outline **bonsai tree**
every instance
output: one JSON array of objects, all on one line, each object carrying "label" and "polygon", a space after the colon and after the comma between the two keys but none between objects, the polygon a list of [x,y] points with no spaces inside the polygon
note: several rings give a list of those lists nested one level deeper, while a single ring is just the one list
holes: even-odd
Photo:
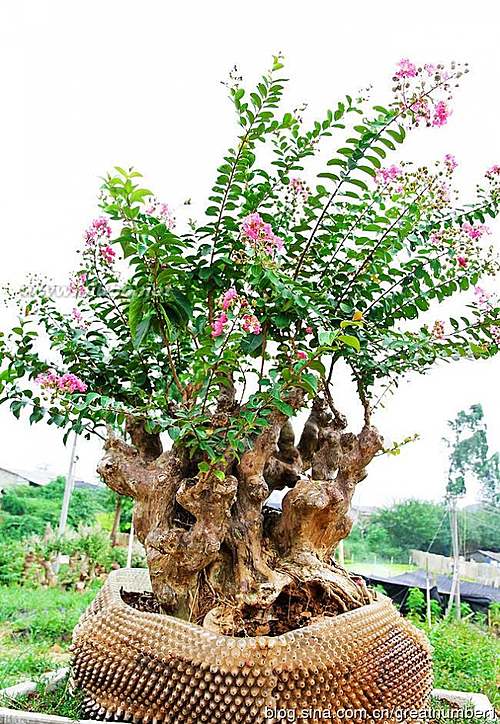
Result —
[{"label": "bonsai tree", "polygon": [[[500,345],[499,308],[495,296],[473,286],[499,268],[488,241],[486,218],[498,214],[500,166],[490,167],[470,204],[460,205],[452,186],[456,160],[450,153],[429,168],[389,158],[413,128],[444,126],[450,114],[451,91],[468,68],[455,64],[418,66],[404,58],[394,71],[392,96],[386,106],[371,107],[367,99],[348,96],[308,127],[300,110],[279,112],[284,86],[282,58],[278,57],[250,94],[233,71],[227,86],[240,132],[220,163],[202,223],[187,219],[177,226],[171,209],[143,186],[139,171],[117,167],[103,181],[99,199],[100,213],[84,233],[79,266],[70,283],[74,309],[60,309],[52,288],[35,277],[13,295],[20,307],[19,324],[1,339],[0,395],[17,417],[25,409],[32,423],[43,419],[69,433],[102,436],[106,453],[98,471],[111,490],[135,499],[134,527],[146,550],[153,591],[164,610],[223,632],[264,632],[296,606],[301,615],[342,613],[372,600],[364,584],[331,560],[336,547],[350,532],[349,506],[356,485],[366,477],[369,462],[385,448],[372,419],[373,411],[407,373],[425,372],[442,360],[491,357]],[[350,431],[348,416],[335,405],[335,386],[341,364],[348,366],[364,412],[362,430]],[[460,319],[436,317],[438,304],[461,293],[465,309]],[[285,490],[281,513],[265,506],[274,490]],[[295,420],[307,409],[302,430]]]}]

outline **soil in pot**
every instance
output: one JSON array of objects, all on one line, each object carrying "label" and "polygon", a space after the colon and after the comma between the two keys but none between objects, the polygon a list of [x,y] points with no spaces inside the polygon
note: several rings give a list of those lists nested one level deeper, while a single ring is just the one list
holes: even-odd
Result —
[{"label": "soil in pot", "polygon": [[[320,617],[336,616],[340,613],[337,602],[328,599],[322,588],[310,584],[299,587],[292,585],[285,588],[273,603],[272,612],[249,606],[244,607],[235,617],[231,617],[225,628],[218,630],[222,634],[236,637],[269,636],[277,636],[306,626]],[[171,610],[161,605],[153,592],[147,591],[142,592],[126,591],[123,587],[120,591],[122,601],[137,610],[149,613],[172,614]],[[205,593],[205,601],[198,608],[200,614],[190,622],[203,625],[205,616],[209,611],[216,610],[220,602],[216,596]]]}]

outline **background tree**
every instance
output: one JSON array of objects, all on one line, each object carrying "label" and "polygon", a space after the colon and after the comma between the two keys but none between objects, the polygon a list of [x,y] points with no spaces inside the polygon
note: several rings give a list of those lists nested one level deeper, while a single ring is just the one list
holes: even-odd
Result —
[{"label": "background tree", "polygon": [[[477,284],[479,278],[498,271],[484,220],[498,213],[500,166],[490,167],[471,204],[458,206],[451,184],[456,161],[450,154],[430,169],[406,163],[387,165],[387,158],[416,126],[440,127],[448,120],[451,91],[465,71],[461,66],[418,66],[403,58],[393,76],[393,95],[387,106],[368,107],[367,99],[348,96],[307,129],[298,112],[278,112],[284,88],[280,57],[249,94],[234,73],[227,84],[240,132],[219,166],[202,225],[192,221],[177,231],[171,210],[141,185],[138,171],[117,167],[104,181],[100,198],[102,213],[86,230],[80,266],[71,283],[77,304],[70,315],[61,311],[42,281],[34,279],[19,293],[20,323],[1,339],[0,395],[17,417],[27,407],[32,423],[43,419],[62,428],[105,438],[106,455],[98,470],[110,488],[135,500],[134,526],[146,549],[153,588],[160,602],[173,613],[230,632],[248,629],[248,621],[272,621],[283,614],[279,603],[296,595],[332,613],[354,608],[371,600],[362,582],[331,562],[331,553],[350,530],[349,504],[356,484],[365,478],[368,463],[384,450],[382,439],[372,422],[372,411],[407,372],[427,372],[436,361],[491,356],[499,350],[498,303],[493,296],[469,301],[468,315],[428,325],[418,319],[438,303]],[[339,361],[347,363],[364,412],[361,432],[347,432],[348,420],[333,402]],[[288,487],[281,514],[267,513],[264,504],[271,491]],[[312,156],[323,168],[312,188],[298,175]],[[309,417],[296,442],[293,421],[302,409],[309,408]],[[44,355],[41,335],[49,339],[51,354]],[[168,433],[172,447],[164,450],[161,433]],[[334,152],[331,138],[343,136]]]},{"label": "background tree", "polygon": [[487,426],[481,404],[474,404],[466,411],[460,411],[454,420],[447,422],[453,434],[452,440],[444,439],[450,449],[450,464],[448,476],[447,493],[454,496],[463,495],[466,491],[466,479],[468,474],[473,476],[480,484],[484,501],[493,506],[497,506],[500,501],[500,461],[499,452],[489,455]]}]

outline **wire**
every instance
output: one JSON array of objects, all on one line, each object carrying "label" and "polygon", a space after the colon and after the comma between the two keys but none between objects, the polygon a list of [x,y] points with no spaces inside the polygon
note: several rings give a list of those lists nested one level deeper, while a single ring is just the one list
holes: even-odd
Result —
[{"label": "wire", "polygon": [[441,529],[446,516],[447,516],[448,510],[445,510],[440,523],[436,531],[432,540],[427,549],[426,553],[429,553],[430,549],[434,543]]}]

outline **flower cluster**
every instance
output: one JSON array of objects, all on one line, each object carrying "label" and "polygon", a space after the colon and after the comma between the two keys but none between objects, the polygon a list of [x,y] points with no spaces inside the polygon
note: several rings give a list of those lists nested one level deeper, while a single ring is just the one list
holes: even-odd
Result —
[{"label": "flower cluster", "polygon": [[149,206],[145,209],[145,213],[149,216],[151,216],[157,219],[162,223],[171,231],[175,226],[175,217],[169,206],[165,203],[160,201],[154,196],[149,202]]},{"label": "flower cluster", "polygon": [[399,112],[401,117],[407,119],[412,126],[422,125],[440,127],[446,124],[451,112],[449,104],[452,98],[451,90],[461,76],[468,71],[467,64],[463,67],[453,62],[448,69],[440,64],[435,65],[428,63],[420,67],[407,58],[403,58],[399,62],[393,78],[394,83],[395,105]]},{"label": "flower cluster", "polygon": [[[227,330],[228,325],[232,322],[232,329],[239,323],[243,331],[247,333],[260,334],[261,330],[261,324],[249,306],[246,298],[239,295],[233,286],[225,292],[220,301],[221,311],[211,326],[213,338],[223,335]],[[231,320],[228,314],[228,311],[231,315]]]},{"label": "flower cluster", "polygon": [[444,163],[447,171],[450,175],[455,170],[458,165],[458,163],[454,155],[449,153],[447,154],[446,154],[444,158]]},{"label": "flower cluster", "polygon": [[434,172],[424,165],[414,169],[411,163],[403,163],[399,166],[395,165],[385,168],[378,169],[375,179],[379,186],[379,193],[389,197],[395,194],[402,195],[405,203],[408,197],[418,197],[418,204],[421,213],[425,212],[431,217],[435,211],[441,212],[450,208],[452,191],[448,182],[451,173],[448,169],[446,159],[442,162],[436,162],[436,171]]},{"label": "flower cluster", "polygon": [[[381,184],[388,185],[398,181],[402,178],[403,172],[401,167],[394,164],[389,167],[385,168],[381,168],[377,170],[375,178],[377,184]],[[399,184],[398,189],[401,190],[394,189],[395,192],[401,192],[402,188]]]},{"label": "flower cluster", "polygon": [[81,312],[78,308],[77,309],[76,307],[72,309],[72,313],[71,314],[72,318],[76,324],[76,326],[80,327],[82,329],[86,329],[88,328],[88,324],[84,319]]},{"label": "flower cluster", "polygon": [[444,256],[442,263],[453,271],[457,269],[471,269],[493,275],[498,269],[498,262],[492,247],[485,248],[479,243],[483,236],[490,234],[490,228],[483,224],[473,224],[465,222],[458,226],[450,226],[432,233],[429,238],[430,243]]},{"label": "flower cluster", "polygon": [[72,394],[76,392],[83,393],[87,391],[88,387],[82,380],[72,373],[66,373],[60,376],[54,371],[48,371],[37,376],[35,381],[45,390],[53,394],[64,393]]},{"label": "flower cluster", "polygon": [[473,226],[468,222],[464,222],[461,227],[462,231],[472,240],[479,239],[485,234],[489,234],[492,232],[487,225],[480,224]]},{"label": "flower cluster", "polygon": [[243,219],[241,226],[241,235],[244,241],[250,245],[256,252],[263,252],[272,256],[277,252],[282,252],[284,249],[284,241],[274,233],[270,224],[263,221],[259,213],[254,212]]},{"label": "flower cluster", "polygon": [[82,297],[86,295],[86,290],[87,274],[84,272],[79,272],[72,276],[69,282],[69,291],[77,297]]},{"label": "flower cluster", "polygon": [[445,336],[445,325],[444,321],[440,320],[436,320],[433,326],[431,334],[435,339],[440,341],[444,340]]},{"label": "flower cluster", "polygon": [[104,217],[100,217],[94,219],[84,233],[84,237],[87,249],[92,255],[96,251],[99,257],[105,264],[109,265],[113,263],[116,255],[112,247],[107,243],[111,236],[112,231],[107,219]]},{"label": "flower cluster", "polygon": [[107,219],[104,217],[98,217],[92,221],[89,227],[85,230],[84,235],[85,242],[90,246],[92,246],[104,239],[110,239],[112,231]]},{"label": "flower cluster", "polygon": [[304,181],[298,178],[290,178],[289,185],[291,190],[294,197],[299,200],[303,203],[307,202],[310,192],[308,187]]},{"label": "flower cluster", "polygon": [[489,168],[486,172],[486,177],[492,179],[496,177],[496,176],[500,176],[500,165],[496,164],[495,164]]},{"label": "flower cluster", "polygon": [[[493,295],[480,286],[475,286],[474,291],[477,305],[478,305],[482,313],[486,315],[498,305],[498,299],[493,297]],[[500,346],[500,327],[496,325],[492,326],[489,326],[488,330],[494,342],[497,346]]]}]

